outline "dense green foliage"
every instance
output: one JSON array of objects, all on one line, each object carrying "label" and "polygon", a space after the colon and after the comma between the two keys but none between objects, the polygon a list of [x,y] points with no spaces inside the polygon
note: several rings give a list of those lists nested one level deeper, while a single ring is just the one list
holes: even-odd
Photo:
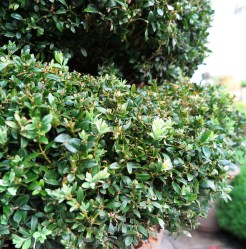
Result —
[{"label": "dense green foliage", "polygon": [[136,89],[135,85],[131,86],[113,76],[106,75],[98,78],[69,72],[62,54],[56,53],[57,63],[52,62],[48,65],[41,64],[26,50],[21,52],[21,57],[14,54],[16,48],[14,44],[10,44],[0,51],[0,104],[0,235],[1,241],[11,239],[17,248],[58,248],[57,243],[67,248],[111,248],[114,243],[120,248],[129,248],[132,244],[137,245],[140,239],[146,240],[153,232],[150,228],[154,225],[158,225],[172,232],[192,228],[197,224],[196,219],[206,212],[208,201],[217,195],[227,199],[229,189],[226,182],[226,169],[233,158],[233,147],[242,127],[242,118],[231,109],[231,99],[219,87],[213,86],[200,87],[186,81],[164,84],[159,88],[154,84],[142,89]]},{"label": "dense green foliage", "polygon": [[84,73],[97,74],[98,66],[108,65],[114,63],[120,70],[124,78],[131,82],[139,83],[151,79],[168,79],[177,78],[180,74],[191,76],[199,64],[201,64],[208,51],[206,45],[208,33],[207,29],[210,25],[212,11],[209,4],[210,0],[181,0],[177,1],[169,0],[109,0],[97,1],[65,0],[0,0],[0,24],[1,46],[9,40],[14,41],[21,46],[29,45],[32,51],[42,58],[46,57],[48,61],[52,58],[54,50],[59,50],[74,55],[70,62],[70,68]]},{"label": "dense green foliage", "polygon": [[[14,40],[0,50],[0,249],[5,240],[11,240],[16,248],[29,249],[52,248],[128,248],[139,245],[140,240],[146,240],[157,232],[152,227],[164,227],[171,232],[179,232],[195,228],[198,217],[203,216],[214,197],[219,196],[226,200],[230,189],[226,181],[226,172],[234,163],[234,147],[239,145],[245,119],[231,108],[232,99],[218,86],[198,86],[187,81],[183,76],[191,76],[198,65],[202,62],[208,51],[206,44],[212,11],[208,0],[179,1],[137,0],[82,1],[76,0],[1,0],[0,5],[0,45]],[[70,56],[69,65],[71,70],[75,69],[81,73],[68,71],[67,61]],[[55,54],[55,62],[41,64],[52,59]],[[148,86],[137,88],[140,83]],[[117,75],[129,81],[120,80]]]},{"label": "dense green foliage", "polygon": [[[221,202],[218,207],[217,213],[219,224],[222,228],[230,232],[236,236],[240,238],[246,239],[246,229],[245,231],[246,223],[246,160],[244,156],[243,166],[242,164],[240,175],[236,177],[232,184],[234,188],[230,194],[232,201],[227,203]],[[245,150],[244,155],[245,157]]]},{"label": "dense green foliage", "polygon": [[246,80],[242,80],[244,81],[241,81],[241,87],[246,87]]}]

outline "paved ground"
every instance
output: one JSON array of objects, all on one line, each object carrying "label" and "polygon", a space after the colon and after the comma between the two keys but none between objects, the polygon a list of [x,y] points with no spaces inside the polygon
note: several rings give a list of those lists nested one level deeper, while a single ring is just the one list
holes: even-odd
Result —
[{"label": "paved ground", "polygon": [[177,240],[173,237],[168,236],[167,232],[164,232],[164,234],[160,248],[161,249],[246,249],[246,242],[240,241],[238,240],[234,237],[224,232],[210,233],[201,232],[197,231],[193,231],[192,233],[191,231],[192,237],[193,238],[190,238],[184,235],[181,235]]}]

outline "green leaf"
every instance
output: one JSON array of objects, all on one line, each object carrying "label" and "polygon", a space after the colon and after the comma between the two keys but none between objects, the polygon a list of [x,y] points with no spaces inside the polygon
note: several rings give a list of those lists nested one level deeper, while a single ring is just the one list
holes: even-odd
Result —
[{"label": "green leaf", "polygon": [[104,134],[105,133],[110,132],[110,129],[108,125],[104,120],[100,119],[96,119],[94,122],[97,129],[100,135]]},{"label": "green leaf", "polygon": [[107,7],[111,8],[116,6],[116,4],[114,0],[108,0],[107,3]]},{"label": "green leaf", "polygon": [[44,33],[44,29],[42,27],[38,27],[37,30],[37,35],[38,37],[43,35]]},{"label": "green leaf", "polygon": [[67,12],[67,10],[63,8],[61,9],[59,9],[54,13],[59,14],[66,14]]},{"label": "green leaf", "polygon": [[15,37],[15,33],[11,32],[10,33],[9,31],[5,33],[4,36],[9,37],[7,38],[11,38]]},{"label": "green leaf", "polygon": [[114,232],[114,227],[110,221],[110,223],[108,227],[108,233],[113,234],[114,234],[115,230]]},{"label": "green leaf", "polygon": [[58,1],[67,7],[68,7],[68,6],[65,0],[58,0]]},{"label": "green leaf", "polygon": [[146,173],[142,173],[144,174],[136,174],[136,177],[138,180],[145,181],[149,180],[151,177],[151,175]]},{"label": "green leaf", "polygon": [[36,124],[32,124],[34,123],[30,124],[27,124],[25,127],[25,131],[29,131],[36,130],[37,129]]},{"label": "green leaf", "polygon": [[38,224],[38,217],[34,215],[33,215],[31,219],[31,230],[34,231],[35,231]]},{"label": "green leaf", "polygon": [[93,4],[89,4],[87,7],[87,8],[84,9],[84,12],[93,13],[98,13],[98,11],[96,7],[97,6]]},{"label": "green leaf", "polygon": [[24,20],[22,16],[18,13],[11,13],[11,17],[13,17],[15,19],[22,21]]},{"label": "green leaf", "polygon": [[69,139],[71,139],[71,136],[67,134],[63,133],[59,134],[54,140],[55,142],[62,143],[68,142]]},{"label": "green leaf", "polygon": [[50,92],[48,95],[48,100],[50,105],[52,105],[53,101],[54,103],[55,98]]},{"label": "green leaf", "polygon": [[80,48],[81,53],[84,57],[88,57],[86,56],[88,55],[86,49],[82,48]]},{"label": "green leaf", "polygon": [[78,149],[81,143],[81,140],[77,138],[72,138],[70,139],[66,142],[64,142],[64,146],[71,152],[74,153],[78,152]]},{"label": "green leaf", "polygon": [[15,122],[11,121],[5,121],[6,125],[14,129],[15,130],[19,129],[18,128],[18,126]]},{"label": "green leaf", "polygon": [[43,179],[44,177],[44,181],[48,184],[55,186],[59,186],[60,185],[60,181],[59,180],[60,176],[59,173],[53,170],[49,170],[51,171],[48,171],[45,173]]},{"label": "green leaf", "polygon": [[[61,52],[56,51],[55,54],[55,59],[61,66],[63,64],[64,58],[63,53]],[[49,92],[48,99],[49,99],[50,94]],[[51,93],[52,97],[53,97],[53,96]],[[53,102],[52,100],[51,102]]]},{"label": "green leaf", "polygon": [[194,179],[194,176],[189,173],[187,173],[187,177],[188,181],[190,181]]},{"label": "green leaf", "polygon": [[[42,144],[48,144],[49,143],[48,138],[47,138],[44,136],[43,136],[39,138],[39,142]],[[49,126],[51,126],[50,124]]]},{"label": "green leaf", "polygon": [[197,195],[196,194],[188,193],[190,194],[186,194],[184,198],[188,201],[191,202],[197,199]]},{"label": "green leaf", "polygon": [[182,231],[184,235],[185,234],[188,238],[189,236],[191,239],[192,235],[187,231]]},{"label": "green leaf", "polygon": [[135,209],[133,209],[133,213],[139,218],[141,218],[141,215],[139,211]]},{"label": "green leaf", "polygon": [[131,124],[132,124],[131,121],[127,123],[128,124],[123,125],[123,130],[125,131],[130,128]]},{"label": "green leaf", "polygon": [[173,189],[174,189],[176,193],[180,194],[181,193],[181,189],[179,185],[177,183],[173,182],[172,183]]},{"label": "green leaf", "polygon": [[183,178],[179,178],[178,176],[177,181],[178,181],[184,184],[185,185],[187,185],[187,181]]},{"label": "green leaf", "polygon": [[152,202],[152,205],[161,210],[162,210],[162,205],[157,202]]},{"label": "green leaf", "polygon": [[154,0],[149,0],[142,6],[145,8],[152,6],[156,5],[155,4]]},{"label": "green leaf", "polygon": [[51,123],[53,118],[53,115],[51,114],[49,114],[45,116],[44,117],[42,121],[42,125],[47,125]]},{"label": "green leaf", "polygon": [[64,22],[56,22],[56,26],[59,31],[62,32],[63,32],[64,26]]},{"label": "green leaf", "polygon": [[40,232],[36,231],[33,235],[33,238],[37,239],[42,236]]},{"label": "green leaf", "polygon": [[96,109],[100,112],[104,114],[107,114],[108,113],[107,109],[106,109],[102,107],[96,107]]},{"label": "green leaf", "polygon": [[28,186],[28,190],[34,191],[35,190],[41,190],[41,187],[38,181],[34,181]]},{"label": "green leaf", "polygon": [[16,248],[21,248],[23,244],[25,241],[25,239],[18,236],[19,235],[13,234],[12,234],[11,238],[12,236],[13,245],[14,243]]},{"label": "green leaf", "polygon": [[125,245],[129,247],[131,246],[133,241],[133,237],[129,235],[128,236],[127,235],[125,239],[124,242],[125,240]]},{"label": "green leaf", "polygon": [[109,167],[111,169],[119,169],[122,167],[116,162],[112,163]]},{"label": "green leaf", "polygon": [[91,186],[89,182],[84,182],[82,185],[83,188],[87,188],[85,189],[91,188]]},{"label": "green leaf", "polygon": [[30,198],[28,194],[24,195],[22,195],[17,198],[14,203],[15,203],[16,206],[21,207],[25,205],[29,202],[29,198]]},{"label": "green leaf", "polygon": [[148,232],[147,231],[142,225],[138,224],[137,228],[139,229],[137,230],[147,238],[148,236]]},{"label": "green leaf", "polygon": [[204,180],[203,182],[202,180],[201,187],[205,188],[209,188],[213,190],[214,191],[216,191],[216,189],[215,185],[214,180]]},{"label": "green leaf", "polygon": [[109,169],[105,168],[104,169],[100,171],[96,174],[94,175],[91,181],[94,182],[98,182],[98,181],[103,179],[107,179],[110,175],[108,172],[108,170]]},{"label": "green leaf", "polygon": [[126,5],[123,1],[117,0],[114,1],[116,2],[121,5],[121,6],[126,8],[127,7],[127,3]]},{"label": "green leaf", "polygon": [[13,220],[18,223],[22,220],[23,215],[23,211],[16,211],[13,217]]},{"label": "green leaf", "polygon": [[8,63],[1,63],[0,66],[0,71],[1,71],[6,67],[8,66]]},{"label": "green leaf", "polygon": [[90,182],[85,182],[82,184],[82,188],[93,188],[93,184],[92,186]]},{"label": "green leaf", "polygon": [[10,187],[6,190],[13,196],[15,196],[17,192],[17,188],[15,187]]},{"label": "green leaf", "polygon": [[163,220],[159,218],[157,218],[158,220],[158,222],[162,229],[164,229],[164,226],[165,224]]},{"label": "green leaf", "polygon": [[163,10],[158,8],[157,11],[158,15],[163,16],[164,12],[163,14]]},{"label": "green leaf", "polygon": [[211,130],[208,130],[204,132],[201,136],[200,140],[201,142],[205,142],[209,137],[212,132]]},{"label": "green leaf", "polygon": [[92,168],[96,166],[97,166],[97,164],[95,160],[91,159],[84,161],[83,164],[83,168],[88,168],[86,169],[91,168]]},{"label": "green leaf", "polygon": [[133,95],[136,91],[136,85],[134,83],[131,87],[131,92]]},{"label": "green leaf", "polygon": [[0,235],[6,235],[10,234],[9,227],[6,225],[0,225]]},{"label": "green leaf", "polygon": [[21,148],[23,148],[23,149],[27,147],[28,143],[28,139],[24,138],[26,137],[21,137]]},{"label": "green leaf", "polygon": [[47,79],[49,79],[57,81],[61,81],[61,77],[54,74],[47,74],[46,78],[47,76]]},{"label": "green leaf", "polygon": [[53,115],[49,114],[50,115],[46,115],[43,119],[41,123],[40,131],[47,133],[51,128],[51,122],[53,118]]},{"label": "green leaf", "polygon": [[121,205],[121,203],[120,202],[112,201],[114,202],[110,202],[109,205],[108,203],[106,207],[109,209],[116,209],[120,207]]},{"label": "green leaf", "polygon": [[127,163],[127,169],[129,174],[132,174],[132,163]]},{"label": "green leaf", "polygon": [[13,206],[11,205],[4,205],[3,208],[4,213],[8,215],[11,215],[13,212]]},{"label": "green leaf", "polygon": [[31,248],[31,244],[32,242],[31,238],[28,238],[24,243],[22,246],[22,249],[27,249]]},{"label": "green leaf", "polygon": [[81,203],[84,199],[84,192],[82,188],[80,186],[79,189],[78,189],[76,194],[77,196],[77,198],[76,198],[79,203]]},{"label": "green leaf", "polygon": [[206,146],[202,146],[202,150],[206,158],[209,159],[211,155],[210,149]]}]

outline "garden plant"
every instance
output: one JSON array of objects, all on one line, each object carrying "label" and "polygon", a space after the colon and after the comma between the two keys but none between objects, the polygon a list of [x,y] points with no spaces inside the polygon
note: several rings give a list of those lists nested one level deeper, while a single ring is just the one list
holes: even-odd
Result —
[{"label": "garden plant", "polygon": [[[232,192],[230,194],[232,201],[227,203],[221,202],[218,207],[217,213],[218,219],[219,224],[223,229],[228,231],[237,237],[241,239],[246,239],[246,233],[245,229],[246,225],[246,212],[245,208],[246,204],[246,160],[242,161],[241,171],[240,175],[236,177],[232,184],[233,188]],[[244,155],[245,157],[245,152]]]},{"label": "garden plant", "polygon": [[[210,201],[219,196],[226,200],[230,199],[228,193],[231,189],[227,183],[227,171],[235,160],[235,147],[240,146],[245,117],[232,108],[232,98],[219,86],[200,86],[190,82],[188,77],[202,61],[208,50],[206,46],[207,31],[212,13],[208,1],[98,1],[30,0],[8,1],[0,2],[0,34],[5,37],[0,52],[0,235],[0,249],[8,240],[17,248],[51,249],[56,248],[78,249],[83,248],[126,248],[137,247],[156,234],[159,228],[174,232],[188,234],[189,230],[196,227],[198,218],[205,215]],[[144,87],[136,87],[143,82]],[[78,49],[73,43],[78,42]]]},{"label": "garden plant", "polygon": [[209,50],[206,46],[207,37],[211,19],[212,11],[208,0],[181,0],[177,1],[169,0],[104,0],[100,1],[62,0],[0,0],[0,32],[1,38],[0,45],[5,43],[9,40],[15,41],[21,46],[29,45],[40,59],[49,61],[53,56],[53,51],[59,50],[72,57],[70,61],[70,68],[84,73],[97,74],[99,66],[106,66],[114,64],[128,81],[137,83],[151,79],[159,79],[159,85],[162,79],[175,79],[182,73],[188,76],[192,76],[193,72],[203,60]]}]

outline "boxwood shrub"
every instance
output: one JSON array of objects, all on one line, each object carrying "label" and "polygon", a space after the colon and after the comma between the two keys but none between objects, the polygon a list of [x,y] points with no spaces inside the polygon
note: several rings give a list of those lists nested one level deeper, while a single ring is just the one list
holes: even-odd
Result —
[{"label": "boxwood shrub", "polygon": [[95,78],[75,72],[68,72],[65,60],[61,53],[56,53],[56,61],[49,64],[42,64],[26,49],[22,51],[20,56],[15,54],[16,46],[11,43],[0,50],[0,180],[0,239],[2,244],[7,240],[11,240],[16,248],[114,248],[130,248],[154,235],[153,226],[165,227],[169,232],[179,232],[194,228],[197,223],[197,218],[206,212],[209,200],[218,195],[227,200],[229,188],[226,181],[226,171],[233,157],[233,147],[238,144],[243,123],[243,118],[231,108],[231,99],[219,86],[198,86],[185,80],[172,83],[168,82],[158,88],[154,82],[142,89],[132,86],[110,74]]},{"label": "boxwood shrub", "polygon": [[21,46],[30,45],[32,50],[38,57],[49,61],[55,50],[61,50],[66,53],[70,53],[74,57],[70,61],[70,67],[84,73],[97,74],[98,65],[114,63],[123,74],[124,78],[137,83],[151,79],[168,79],[175,78],[183,72],[185,76],[191,76],[199,64],[201,64],[208,51],[206,46],[208,33],[207,29],[210,25],[212,11],[209,0],[192,1],[186,0],[175,1],[171,0],[162,1],[156,0],[105,0],[101,1],[61,0],[0,0],[0,25],[1,45],[5,44],[8,40],[15,41]]}]

